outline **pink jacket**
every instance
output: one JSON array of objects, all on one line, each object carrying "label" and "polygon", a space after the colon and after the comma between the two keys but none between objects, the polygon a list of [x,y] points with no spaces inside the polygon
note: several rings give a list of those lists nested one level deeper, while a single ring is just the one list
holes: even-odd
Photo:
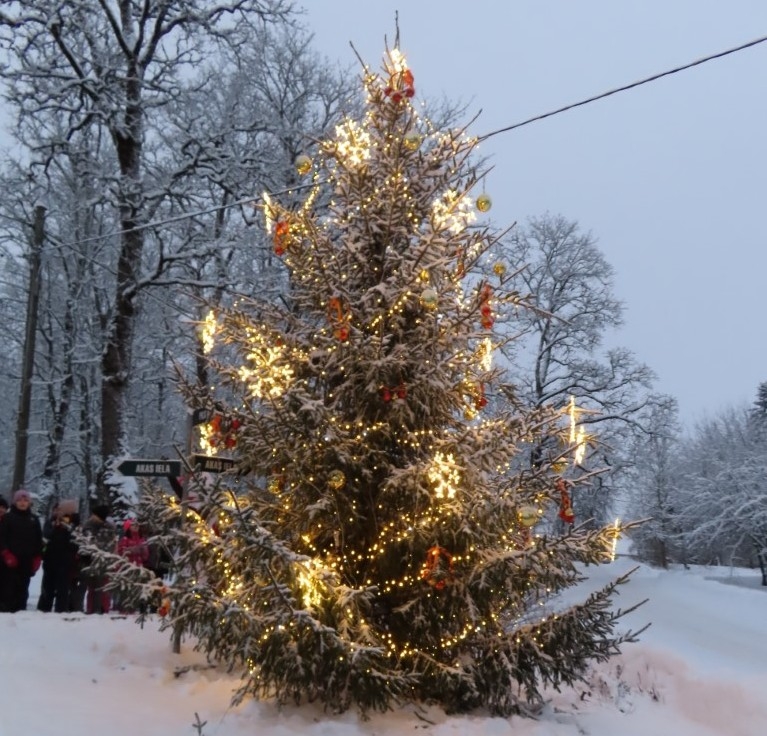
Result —
[{"label": "pink jacket", "polygon": [[125,557],[134,564],[141,566],[145,564],[149,557],[149,550],[145,538],[140,535],[129,530],[119,541],[117,547],[117,553]]}]

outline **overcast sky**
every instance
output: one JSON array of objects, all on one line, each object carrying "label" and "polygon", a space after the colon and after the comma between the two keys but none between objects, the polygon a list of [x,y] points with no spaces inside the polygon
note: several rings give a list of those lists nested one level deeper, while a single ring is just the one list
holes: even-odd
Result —
[{"label": "overcast sky", "polygon": [[[767,268],[765,225],[767,164],[767,42],[620,94],[489,139],[481,147],[495,166],[486,183],[498,226],[549,212],[575,220],[596,236],[600,248],[616,271],[615,294],[625,305],[625,327],[609,340],[630,350],[658,373],[657,389],[678,398],[681,418],[688,425],[728,407],[753,403],[758,384],[767,380],[767,345],[764,326]],[[766,0],[579,0],[517,1],[399,0],[312,0],[306,19],[320,52],[345,66],[355,64],[351,41],[367,62],[379,69],[385,35],[392,41],[398,9],[402,48],[413,71],[418,95],[468,101],[472,112],[483,111],[470,132],[480,135],[767,35]]]}]

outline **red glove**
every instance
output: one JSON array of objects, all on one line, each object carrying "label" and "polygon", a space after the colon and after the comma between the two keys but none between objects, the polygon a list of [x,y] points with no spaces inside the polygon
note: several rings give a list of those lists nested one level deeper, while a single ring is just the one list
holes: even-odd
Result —
[{"label": "red glove", "polygon": [[42,557],[39,555],[33,557],[31,565],[32,575],[36,574],[40,567],[42,562]]},{"label": "red glove", "polygon": [[6,549],[0,553],[2,557],[3,561],[7,567],[12,569],[18,567],[18,560],[14,554],[10,550]]}]

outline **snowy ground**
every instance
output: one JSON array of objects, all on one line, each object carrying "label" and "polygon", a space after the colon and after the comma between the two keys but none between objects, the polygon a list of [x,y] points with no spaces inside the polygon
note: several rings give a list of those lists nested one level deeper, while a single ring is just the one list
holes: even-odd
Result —
[{"label": "snowy ground", "polygon": [[[190,670],[176,676],[177,669],[204,661],[186,645],[180,655],[171,654],[167,635],[159,633],[154,622],[142,629],[128,619],[43,614],[36,611],[0,615],[0,736],[79,736],[93,732],[113,736],[198,736],[194,715],[207,722],[200,732],[205,736],[249,736],[266,732],[271,736],[391,736],[404,733],[437,736],[765,736],[767,726],[767,590],[758,586],[759,575],[751,571],[700,568],[659,572],[642,566],[622,592],[618,603],[625,608],[648,596],[650,601],[627,618],[633,629],[652,621],[640,644],[628,645],[621,656],[594,670],[587,686],[551,695],[547,708],[538,720],[473,716],[448,717],[435,708],[416,712],[413,707],[361,721],[354,712],[332,717],[313,707],[276,709],[271,703],[248,703],[233,709],[228,706],[233,679],[212,670]],[[634,565],[621,559],[596,570],[596,584]]]}]

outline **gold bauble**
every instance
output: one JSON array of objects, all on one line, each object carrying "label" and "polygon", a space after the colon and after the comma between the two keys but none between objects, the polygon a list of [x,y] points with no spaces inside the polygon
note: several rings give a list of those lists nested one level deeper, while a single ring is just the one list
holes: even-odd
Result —
[{"label": "gold bauble", "polygon": [[481,212],[487,212],[491,209],[492,205],[492,200],[490,196],[484,193],[478,196],[476,201],[476,205],[477,209]]},{"label": "gold bauble", "polygon": [[327,482],[329,487],[334,490],[339,490],[344,486],[346,481],[346,477],[343,471],[337,469],[330,472]]},{"label": "gold bauble", "polygon": [[538,509],[534,506],[526,505],[519,508],[517,516],[520,524],[526,527],[532,527],[538,522],[539,518]]},{"label": "gold bauble", "polygon": [[422,292],[420,298],[421,303],[426,309],[433,310],[438,306],[439,300],[439,296],[436,290],[430,287],[426,287]]},{"label": "gold bauble", "polygon": [[506,272],[506,268],[505,264],[501,262],[494,263],[493,270],[497,276],[502,277]]},{"label": "gold bauble", "polygon": [[420,146],[423,140],[423,136],[417,131],[413,130],[404,135],[403,141],[404,145],[408,150],[413,151],[417,150]]},{"label": "gold bauble", "polygon": [[297,156],[294,163],[296,170],[300,175],[304,175],[308,173],[312,167],[312,159],[308,155],[302,154]]},{"label": "gold bauble", "polygon": [[561,458],[556,460],[552,461],[551,466],[552,469],[555,473],[560,474],[564,472],[567,468],[568,464],[567,460]]}]

